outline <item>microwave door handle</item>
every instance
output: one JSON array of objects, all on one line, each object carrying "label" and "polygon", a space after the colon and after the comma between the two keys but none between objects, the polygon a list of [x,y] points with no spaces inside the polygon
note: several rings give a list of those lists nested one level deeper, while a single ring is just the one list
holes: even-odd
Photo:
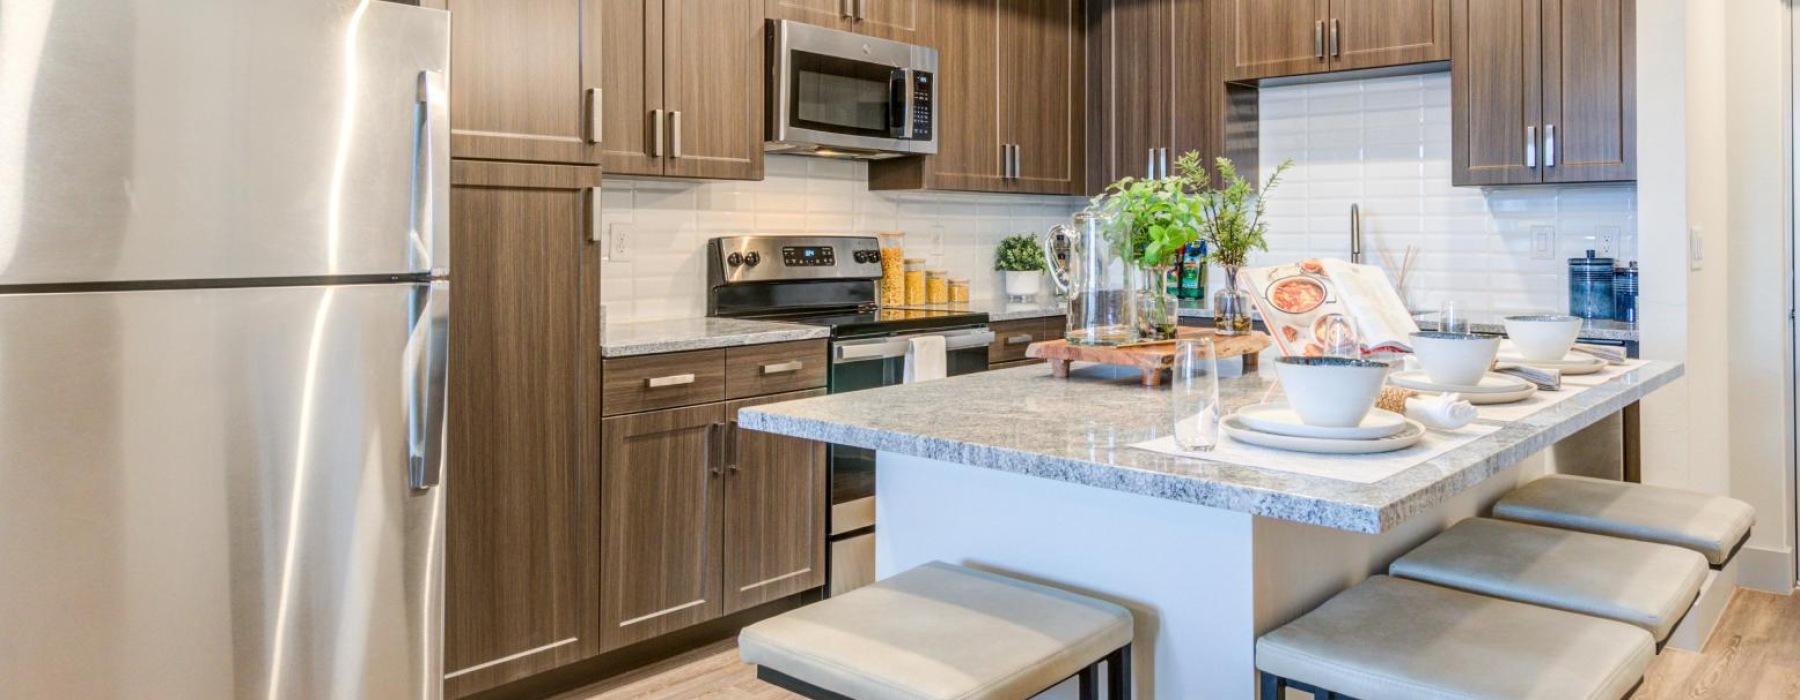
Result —
[{"label": "microwave door handle", "polygon": [[913,90],[911,69],[897,68],[890,72],[890,101],[897,104],[889,113],[889,131],[892,138],[901,139],[910,138],[913,128],[914,116],[912,102]]}]

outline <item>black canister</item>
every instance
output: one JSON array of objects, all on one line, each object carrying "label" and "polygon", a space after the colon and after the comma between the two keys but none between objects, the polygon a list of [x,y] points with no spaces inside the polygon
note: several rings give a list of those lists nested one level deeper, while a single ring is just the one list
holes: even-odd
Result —
[{"label": "black canister", "polygon": [[1625,267],[1616,268],[1613,284],[1614,292],[1614,318],[1620,321],[1637,324],[1637,301],[1639,290],[1639,272],[1636,261],[1632,261]]},{"label": "black canister", "polygon": [[1615,314],[1614,283],[1614,259],[1595,257],[1595,251],[1588,250],[1585,258],[1573,258],[1569,260],[1570,315],[1591,319],[1613,319]]}]

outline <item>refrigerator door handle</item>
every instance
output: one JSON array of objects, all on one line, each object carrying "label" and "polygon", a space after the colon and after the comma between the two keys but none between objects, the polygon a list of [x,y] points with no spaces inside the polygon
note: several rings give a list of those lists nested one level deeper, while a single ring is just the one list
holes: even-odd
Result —
[{"label": "refrigerator door handle", "polygon": [[447,80],[444,72],[437,70],[420,71],[418,86],[418,101],[422,112],[419,126],[418,147],[420,162],[415,173],[415,254],[426,262],[422,267],[430,270],[434,276],[442,276],[448,265],[449,238],[448,225],[448,181],[446,169],[449,162],[449,145]]},{"label": "refrigerator door handle", "polygon": [[406,413],[408,429],[408,464],[410,484],[415,491],[427,490],[440,485],[444,456],[444,430],[447,417],[447,386],[446,382],[449,298],[449,282],[437,281],[416,286],[413,298],[413,323],[405,351],[412,367],[406,389]]}]

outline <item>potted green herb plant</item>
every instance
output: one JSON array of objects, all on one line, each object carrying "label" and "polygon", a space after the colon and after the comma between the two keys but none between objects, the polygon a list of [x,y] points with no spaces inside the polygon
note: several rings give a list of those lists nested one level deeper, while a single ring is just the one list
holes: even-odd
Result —
[{"label": "potted green herb plant", "polygon": [[1010,301],[1022,303],[1034,302],[1041,291],[1042,274],[1047,268],[1042,246],[1037,237],[1030,234],[1019,234],[1002,239],[996,252],[995,269],[1003,273],[1004,290]]},{"label": "potted green herb plant", "polygon": [[1200,239],[1209,179],[1197,152],[1190,152],[1177,159],[1174,174],[1160,179],[1123,178],[1091,201],[1090,208],[1110,212],[1124,222],[1129,231],[1128,261],[1134,266],[1136,310],[1140,337],[1147,339],[1169,339],[1175,337],[1178,323],[1178,302],[1167,280],[1185,248]]},{"label": "potted green herb plant", "polygon": [[1222,187],[1215,189],[1204,199],[1201,212],[1202,234],[1208,245],[1208,260],[1222,266],[1226,283],[1214,296],[1213,310],[1216,332],[1221,335],[1241,335],[1250,333],[1249,297],[1240,289],[1239,273],[1253,250],[1267,251],[1266,231],[1268,226],[1264,218],[1267,196],[1292,164],[1291,159],[1277,166],[1259,191],[1255,182],[1241,177],[1231,159],[1220,157],[1215,164]]}]

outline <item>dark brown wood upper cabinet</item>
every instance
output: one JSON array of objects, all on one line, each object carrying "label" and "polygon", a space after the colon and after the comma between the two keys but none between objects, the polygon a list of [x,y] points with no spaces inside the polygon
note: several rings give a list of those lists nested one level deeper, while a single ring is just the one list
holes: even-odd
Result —
[{"label": "dark brown wood upper cabinet", "polygon": [[1220,0],[1214,18],[1220,29],[1214,36],[1226,46],[1223,75],[1230,81],[1250,81],[1339,71],[1388,67],[1446,60],[1450,59],[1449,0]]},{"label": "dark brown wood upper cabinet", "polygon": [[1457,0],[1453,9],[1453,182],[1467,186],[1626,181],[1635,180],[1635,9],[1634,0]]},{"label": "dark brown wood upper cabinet", "polygon": [[1088,7],[1088,148],[1089,194],[1097,193],[1122,177],[1154,178],[1173,172],[1177,158],[1190,151],[1198,151],[1210,169],[1212,158],[1225,154],[1221,108],[1225,101],[1225,84],[1213,76],[1214,55],[1209,43],[1211,19],[1202,0],[1090,0]]},{"label": "dark brown wood upper cabinet", "polygon": [[594,107],[598,102],[599,75],[593,70],[602,36],[602,6],[616,0],[423,0],[423,6],[449,10],[453,14],[451,92],[451,145],[454,158],[586,164],[599,163],[599,150],[592,128]]},{"label": "dark brown wood upper cabinet", "polygon": [[447,409],[447,498],[444,668],[446,697],[461,697],[589,657],[600,651],[597,581],[598,344],[599,250],[589,239],[591,189],[600,183],[597,167],[458,161],[452,164],[451,225],[453,257],[457,260],[448,381],[454,386]]},{"label": "dark brown wood upper cabinet", "polygon": [[736,415],[744,407],[825,395],[825,389],[819,389],[727,403],[726,414],[730,423],[726,453],[723,571],[724,614],[728,614],[821,586],[825,584],[826,501],[827,465],[825,444],[737,428]]},{"label": "dark brown wood upper cabinet", "polygon": [[601,505],[601,617],[603,648],[609,650],[668,633],[721,615],[720,533],[722,527],[724,403],[711,404],[608,418],[603,422]]},{"label": "dark brown wood upper cabinet", "polygon": [[935,0],[928,35],[922,42],[939,50],[939,84],[935,112],[938,117],[939,153],[934,156],[895,159],[870,163],[870,189],[925,189],[1052,194],[1081,194],[1085,192],[1085,123],[1086,63],[1081,0]]},{"label": "dark brown wood upper cabinet", "polygon": [[602,88],[601,161],[608,175],[637,175],[713,179],[761,180],[763,172],[763,26],[761,6],[748,0],[604,0],[608,40],[620,44],[602,48],[597,80]]},{"label": "dark brown wood upper cabinet", "polygon": [[844,31],[850,31],[901,42],[920,44],[930,25],[936,0],[766,0],[765,14],[768,18],[791,20]]}]

